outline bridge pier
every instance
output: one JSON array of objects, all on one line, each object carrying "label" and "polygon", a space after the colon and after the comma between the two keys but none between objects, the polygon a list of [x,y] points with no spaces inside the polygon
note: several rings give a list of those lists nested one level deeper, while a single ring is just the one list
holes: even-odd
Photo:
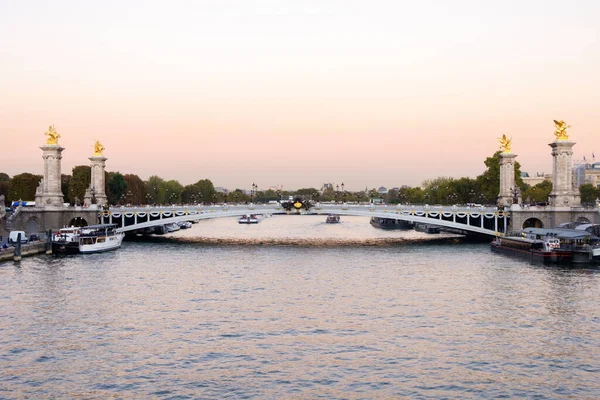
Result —
[{"label": "bridge pier", "polygon": [[24,231],[28,234],[46,232],[50,230],[54,231],[62,227],[68,226],[72,224],[85,224],[89,225],[98,223],[98,210],[94,209],[86,209],[79,207],[63,207],[63,209],[29,208],[20,207],[6,222],[6,228],[8,231],[15,230],[20,230]]}]

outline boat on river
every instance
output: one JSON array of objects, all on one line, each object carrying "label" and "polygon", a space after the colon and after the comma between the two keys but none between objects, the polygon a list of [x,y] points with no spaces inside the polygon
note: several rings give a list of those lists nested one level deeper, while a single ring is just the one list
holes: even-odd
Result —
[{"label": "boat on river", "polygon": [[532,234],[522,232],[517,236],[496,237],[491,243],[491,250],[497,253],[501,253],[524,258],[531,262],[554,263],[571,263],[574,254],[570,251],[560,249],[560,240],[553,237],[549,237],[539,238]]},{"label": "boat on river", "polygon": [[246,214],[244,215],[238,219],[238,223],[241,224],[257,224],[259,221],[258,217],[254,214]]},{"label": "boat on river", "polygon": [[80,228],[72,226],[70,227],[62,228],[58,231],[54,233],[51,240],[52,252],[54,254],[74,254],[79,253],[79,246]]},{"label": "boat on river", "polygon": [[120,247],[125,234],[121,232],[117,232],[117,224],[100,224],[98,225],[92,225],[81,228],[79,238],[79,253],[94,253],[114,250]]},{"label": "boat on river", "polygon": [[600,263],[600,238],[588,231],[579,229],[575,229],[555,228],[551,229],[541,228],[527,228],[523,230],[526,234],[539,240],[543,240],[546,238],[552,238],[559,241],[559,250],[572,253],[572,262],[585,264],[590,263]]},{"label": "boat on river", "polygon": [[373,217],[370,219],[370,223],[373,227],[386,230],[403,229],[413,229],[415,226],[415,224],[411,222],[390,218],[385,218]]},{"label": "boat on river", "polygon": [[329,214],[326,219],[326,223],[339,223],[340,221],[340,216],[338,215]]}]

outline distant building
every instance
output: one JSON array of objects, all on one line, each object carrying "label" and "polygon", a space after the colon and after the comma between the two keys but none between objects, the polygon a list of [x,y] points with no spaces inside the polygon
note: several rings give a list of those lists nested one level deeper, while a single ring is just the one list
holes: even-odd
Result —
[{"label": "distant building", "polygon": [[333,191],[333,184],[331,183],[324,183],[321,188],[321,194],[322,194],[326,191]]},{"label": "distant building", "polygon": [[600,162],[589,163],[585,162],[576,163],[574,167],[574,180],[576,185],[579,186],[583,184],[592,184],[595,188],[600,188]]},{"label": "distant building", "polygon": [[521,175],[522,181],[532,187],[544,181],[552,181],[552,174],[545,174],[541,172],[536,173],[536,176],[531,176],[526,172],[522,172]]},{"label": "distant building", "polygon": [[214,188],[217,193],[226,193],[224,194],[228,193],[228,190],[222,187],[216,187]]},{"label": "distant building", "polygon": [[377,189],[379,190],[377,190],[379,194],[384,195],[382,194],[386,194],[388,193],[388,189],[385,187],[382,186]]}]

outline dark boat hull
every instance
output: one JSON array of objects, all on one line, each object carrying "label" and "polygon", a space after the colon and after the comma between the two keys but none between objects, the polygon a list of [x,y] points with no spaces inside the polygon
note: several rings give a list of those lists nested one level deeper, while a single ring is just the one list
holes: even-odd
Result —
[{"label": "dark boat hull", "polygon": [[381,229],[390,230],[394,230],[398,229],[407,230],[413,229],[415,227],[414,223],[406,221],[399,220],[388,218],[379,218],[375,217],[370,219],[370,223],[373,227]]},{"label": "dark boat hull", "polygon": [[79,253],[79,246],[78,242],[67,242],[53,241],[52,244],[52,253],[55,254],[74,254]]},{"label": "dark boat hull", "polygon": [[500,245],[493,243],[491,245],[491,250],[496,253],[505,254],[518,257],[529,260],[531,262],[549,264],[564,264],[571,263],[573,256],[572,252],[566,251],[545,251],[529,249],[523,249]]}]

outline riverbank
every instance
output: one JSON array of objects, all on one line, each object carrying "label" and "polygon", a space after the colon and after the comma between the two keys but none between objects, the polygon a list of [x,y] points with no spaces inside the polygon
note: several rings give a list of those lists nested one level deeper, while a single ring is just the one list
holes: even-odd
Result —
[{"label": "riverbank", "polygon": [[[27,244],[23,244],[21,247],[21,256],[23,257],[46,253],[46,243],[40,241]],[[10,247],[6,249],[0,249],[0,262],[9,261],[14,261],[14,247]]]}]

